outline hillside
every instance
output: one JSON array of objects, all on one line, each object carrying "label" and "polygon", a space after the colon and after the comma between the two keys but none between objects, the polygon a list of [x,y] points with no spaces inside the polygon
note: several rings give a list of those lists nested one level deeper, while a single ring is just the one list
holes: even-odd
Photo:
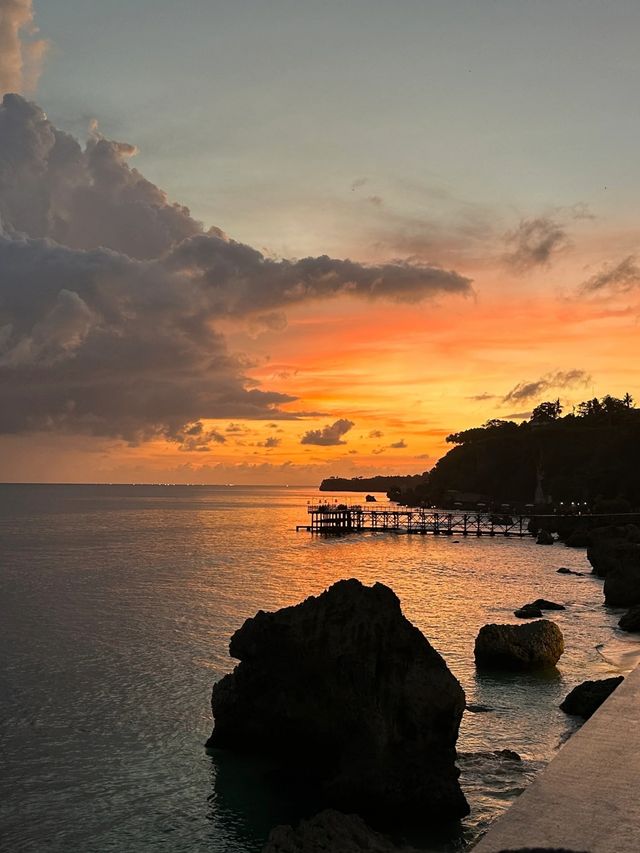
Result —
[{"label": "hillside", "polygon": [[422,483],[393,490],[390,496],[412,506],[424,502],[443,506],[478,501],[498,503],[585,502],[592,504],[599,499],[625,498],[634,506],[640,506],[640,410],[633,408],[631,396],[627,395],[623,401],[610,396],[581,403],[575,412],[562,417],[559,401],[544,403],[534,409],[531,419],[518,425],[512,421],[492,420],[482,426],[449,435],[447,441],[455,446],[440,459]]}]

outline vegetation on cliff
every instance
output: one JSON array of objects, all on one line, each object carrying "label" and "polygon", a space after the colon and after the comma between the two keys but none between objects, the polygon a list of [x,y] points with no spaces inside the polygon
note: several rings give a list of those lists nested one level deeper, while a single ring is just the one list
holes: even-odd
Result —
[{"label": "vegetation on cliff", "polygon": [[393,489],[410,489],[423,482],[426,477],[425,473],[416,475],[380,475],[372,477],[357,477],[353,478],[331,477],[323,479],[318,490],[334,492],[346,491],[357,492],[379,492],[386,493]]},{"label": "vegetation on cliff", "polygon": [[519,504],[551,502],[585,502],[591,506],[604,499],[624,499],[635,507],[640,506],[640,410],[634,408],[632,397],[628,393],[623,399],[607,396],[586,401],[564,416],[559,400],[544,402],[534,409],[529,420],[520,424],[495,418],[478,427],[450,434],[446,441],[455,446],[438,461],[432,470],[407,487],[391,489],[388,496],[407,505],[433,504],[443,506],[478,502]]}]

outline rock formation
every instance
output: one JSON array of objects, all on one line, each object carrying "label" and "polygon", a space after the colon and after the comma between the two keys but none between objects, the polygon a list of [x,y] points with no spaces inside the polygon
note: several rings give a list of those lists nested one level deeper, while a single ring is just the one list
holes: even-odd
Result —
[{"label": "rock formation", "polygon": [[537,534],[536,540],[536,544],[541,545],[553,545],[555,540],[553,536],[549,531],[544,529],[540,529]]},{"label": "rock formation", "polygon": [[640,529],[634,524],[606,526],[592,529],[589,534],[589,544],[587,550],[587,557],[592,566],[594,573],[601,577],[605,577],[612,571],[619,567],[620,561],[625,559],[625,554],[634,550],[633,546],[640,544]]},{"label": "rock formation", "polygon": [[605,577],[604,588],[605,604],[612,606],[630,607],[640,604],[640,545],[628,543],[624,548],[619,548],[616,553],[616,566],[607,573]]},{"label": "rock formation", "polygon": [[462,688],[424,636],[402,614],[397,596],[380,582],[369,588],[354,579],[337,583],[317,597],[310,597],[300,604],[270,613],[261,611],[245,623],[231,638],[230,654],[242,662],[213,687],[212,704],[215,726],[207,746],[272,756],[291,777],[317,792],[318,807],[332,806],[345,811],[355,811],[380,826],[398,819],[457,818],[469,812],[458,782],[459,772],[455,766],[455,745],[465,702]]},{"label": "rock formation", "polygon": [[548,620],[543,619],[524,625],[492,624],[486,625],[480,630],[475,643],[475,655],[476,665],[480,668],[496,668],[522,670],[554,666],[564,651],[564,639],[561,631],[556,624]]},{"label": "rock formation", "polygon": [[623,680],[622,676],[605,679],[584,682],[573,689],[561,703],[560,708],[567,714],[578,716],[588,719],[612,693]]},{"label": "rock formation", "polygon": [[327,853],[332,850],[338,853],[360,853],[364,851],[371,853],[412,853],[411,848],[397,846],[384,836],[374,831],[357,815],[348,815],[331,809],[327,809],[307,820],[303,820],[297,828],[286,825],[278,826],[272,829],[262,853]]},{"label": "rock formation", "polygon": [[618,623],[619,627],[623,630],[629,632],[640,632],[640,605],[636,605],[628,610],[621,618]]}]

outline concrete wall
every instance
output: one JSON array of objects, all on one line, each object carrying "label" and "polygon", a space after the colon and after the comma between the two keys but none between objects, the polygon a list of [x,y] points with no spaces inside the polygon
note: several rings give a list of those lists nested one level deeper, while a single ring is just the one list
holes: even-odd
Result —
[{"label": "concrete wall", "polygon": [[592,853],[635,853],[640,850],[640,666],[628,676],[590,720],[572,736],[546,768],[473,849],[473,853],[497,853],[502,850],[526,847],[553,847]]}]

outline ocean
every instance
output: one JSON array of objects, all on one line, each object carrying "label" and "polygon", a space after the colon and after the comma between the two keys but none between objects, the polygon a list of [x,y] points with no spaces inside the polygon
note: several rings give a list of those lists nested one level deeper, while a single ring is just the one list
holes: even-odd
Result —
[{"label": "ocean", "polygon": [[[532,540],[365,534],[323,539],[294,529],[306,521],[306,503],[319,497],[315,489],[166,486],[1,485],[0,490],[0,672],[2,771],[0,775],[0,832],[5,850],[104,853],[108,851],[170,851],[247,853],[261,850],[271,825],[296,817],[278,792],[261,787],[243,762],[207,755],[203,747],[212,727],[210,696],[212,684],[235,665],[227,654],[230,635],[255,611],[291,605],[345,577],[388,584],[398,594],[405,614],[440,652],[466,691],[467,701],[493,707],[490,713],[465,713],[458,744],[463,787],[473,810],[456,837],[425,836],[420,843],[426,851],[460,850],[477,838],[554,755],[577,725],[557,708],[565,694],[580,681],[627,672],[640,660],[640,640],[616,629],[620,612],[602,607],[602,582],[592,576],[583,550],[536,546]],[[540,596],[568,605],[566,611],[548,614],[564,631],[566,648],[555,675],[480,675],[474,670],[473,643],[480,626],[488,622],[514,622],[513,609]],[[499,749],[515,750],[523,759],[519,762],[492,754]],[[556,574],[560,565],[588,573],[581,577]]]}]

